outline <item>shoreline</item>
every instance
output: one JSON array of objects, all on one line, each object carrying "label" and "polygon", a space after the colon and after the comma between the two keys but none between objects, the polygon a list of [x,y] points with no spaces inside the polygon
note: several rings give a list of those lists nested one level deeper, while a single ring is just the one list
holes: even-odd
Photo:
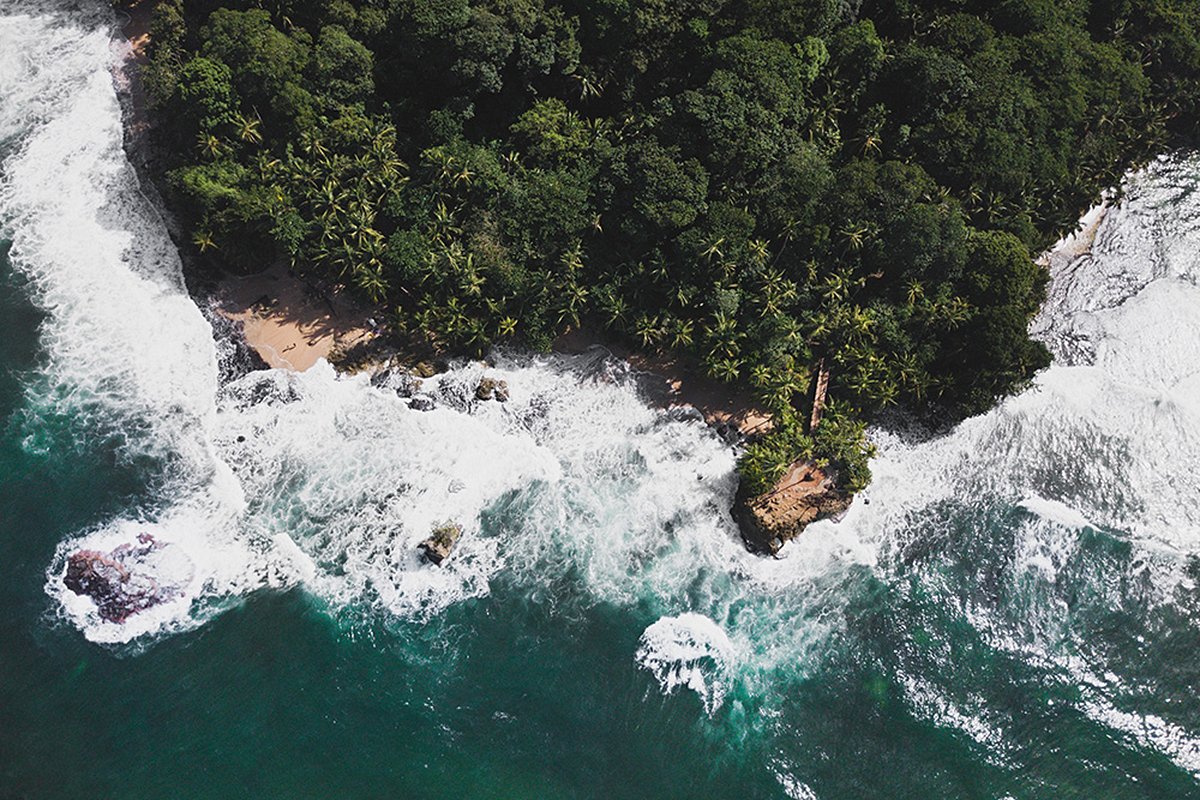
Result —
[{"label": "shoreline", "polygon": [[[388,351],[393,364],[417,367],[410,349],[372,346],[387,333],[372,315],[380,312],[352,299],[347,292],[306,281],[278,263],[250,275],[202,271],[183,244],[179,249],[190,294],[198,304],[231,323],[229,332],[270,367],[302,372],[324,359],[342,373],[370,369],[380,363],[376,356]],[[552,352],[574,356],[601,346],[612,356],[628,363],[638,374],[642,397],[651,406],[666,410],[681,407],[693,408],[726,441],[734,445],[771,431],[774,422],[745,387],[717,381],[701,373],[686,356],[640,351],[585,328],[566,331],[553,342]],[[773,554],[814,520],[841,515],[853,498],[839,489],[836,473],[808,461],[795,461],[773,490],[755,498],[739,496],[732,510],[748,548]],[[147,61],[151,16],[158,0],[131,0],[123,11],[130,19],[120,27],[127,49],[115,71],[125,116],[126,152],[153,194],[156,157],[151,137],[153,123],[140,70]],[[1076,230],[1034,260],[1044,269],[1083,257],[1090,251],[1108,206],[1104,200],[1082,217]],[[159,206],[171,226],[170,212],[160,200]]]}]

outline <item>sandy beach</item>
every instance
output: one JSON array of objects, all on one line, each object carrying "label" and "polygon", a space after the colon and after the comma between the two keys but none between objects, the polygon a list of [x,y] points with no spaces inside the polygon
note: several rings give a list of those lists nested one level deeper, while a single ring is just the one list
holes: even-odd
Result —
[{"label": "sandy beach", "polygon": [[321,359],[328,359],[334,348],[347,349],[374,337],[373,328],[369,312],[355,305],[342,295],[322,293],[279,267],[244,277],[229,276],[221,280],[213,299],[216,312],[242,325],[244,339],[270,367],[304,371]]}]

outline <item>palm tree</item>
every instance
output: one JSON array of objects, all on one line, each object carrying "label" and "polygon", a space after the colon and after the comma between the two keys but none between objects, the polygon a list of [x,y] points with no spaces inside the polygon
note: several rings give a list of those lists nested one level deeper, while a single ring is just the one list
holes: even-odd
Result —
[{"label": "palm tree", "polygon": [[218,137],[210,133],[201,133],[197,135],[197,147],[202,155],[211,160],[215,160],[225,152],[225,146]]},{"label": "palm tree", "polygon": [[846,245],[849,250],[856,251],[860,250],[865,242],[869,231],[868,225],[863,224],[859,224],[854,226],[848,225],[842,228],[839,232],[846,240]]},{"label": "palm tree", "polygon": [[379,271],[372,269],[361,269],[356,270],[355,281],[359,288],[364,291],[373,302],[377,303],[382,302],[386,295],[387,285]]},{"label": "palm tree", "polygon": [[693,329],[694,331],[694,324],[692,320],[676,320],[674,326],[674,330],[672,335],[671,346],[676,349],[683,349],[691,346],[694,342]]},{"label": "palm tree", "polygon": [[724,257],[721,248],[725,241],[725,237],[720,237],[713,242],[701,253],[705,258],[710,260],[715,256],[720,258]]},{"label": "palm tree", "polygon": [[587,75],[582,73],[573,73],[570,77],[579,83],[579,94],[581,101],[590,97],[597,97],[601,96],[603,87],[598,81]]},{"label": "palm tree", "polygon": [[737,318],[719,311],[714,316],[713,323],[709,329],[708,334],[712,343],[711,352],[716,353],[721,353],[729,357],[735,357],[739,351],[739,341],[741,336],[737,329]]},{"label": "palm tree", "polygon": [[748,242],[748,248],[754,257],[761,262],[765,262],[769,256],[769,250],[767,241],[759,239],[753,239]]},{"label": "palm tree", "polygon": [[821,288],[825,299],[831,303],[838,303],[848,299],[853,283],[850,269],[836,271],[826,278]]},{"label": "palm tree", "polygon": [[906,295],[907,299],[907,304],[910,309],[914,307],[918,300],[924,298],[924,288],[920,281],[913,279],[908,282]]},{"label": "palm tree", "polygon": [[628,311],[628,305],[623,296],[616,290],[604,293],[602,301],[602,305],[606,311],[607,323],[611,328],[623,321]]},{"label": "palm tree", "polygon": [[261,124],[261,120],[257,115],[253,118],[247,117],[239,113],[234,116],[234,125],[237,131],[238,138],[244,143],[253,144],[259,144],[264,140],[260,130]]},{"label": "palm tree", "polygon": [[324,157],[328,156],[328,150],[324,145],[319,136],[313,129],[307,129],[301,133],[301,147],[305,154],[311,157]]},{"label": "palm tree", "polygon": [[642,315],[638,320],[635,327],[635,332],[640,338],[643,346],[646,347],[656,344],[662,339],[663,331],[659,317],[656,316]]},{"label": "palm tree", "polygon": [[726,382],[733,382],[739,377],[742,363],[739,359],[731,357],[727,357],[721,359],[710,361],[708,365],[708,373],[710,377]]},{"label": "palm tree", "polygon": [[197,229],[193,234],[192,240],[194,245],[203,253],[210,249],[217,249],[213,234],[210,230],[204,229]]}]

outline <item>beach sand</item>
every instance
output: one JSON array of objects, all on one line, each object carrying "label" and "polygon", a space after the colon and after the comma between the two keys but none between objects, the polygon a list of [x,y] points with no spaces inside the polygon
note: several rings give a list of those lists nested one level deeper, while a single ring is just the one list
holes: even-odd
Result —
[{"label": "beach sand", "polygon": [[304,371],[321,359],[328,359],[335,346],[344,350],[374,337],[369,312],[355,305],[342,296],[322,294],[281,268],[277,267],[255,275],[223,278],[213,298],[216,312],[241,324],[245,340],[270,367]]}]

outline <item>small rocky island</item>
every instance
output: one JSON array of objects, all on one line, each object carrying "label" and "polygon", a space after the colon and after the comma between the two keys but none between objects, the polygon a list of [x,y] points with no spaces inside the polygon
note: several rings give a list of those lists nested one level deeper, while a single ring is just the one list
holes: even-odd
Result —
[{"label": "small rocky island", "polygon": [[799,535],[810,523],[843,514],[852,503],[852,495],[839,488],[835,475],[823,470],[811,461],[794,462],[785,475],[770,492],[753,496],[739,489],[732,512],[747,546],[751,551],[774,555],[789,541]]},{"label": "small rocky island", "polygon": [[463,530],[461,525],[451,522],[446,522],[435,527],[429,538],[420,543],[418,547],[423,553],[425,558],[434,565],[440,566],[449,556],[455,545],[462,536]]}]

